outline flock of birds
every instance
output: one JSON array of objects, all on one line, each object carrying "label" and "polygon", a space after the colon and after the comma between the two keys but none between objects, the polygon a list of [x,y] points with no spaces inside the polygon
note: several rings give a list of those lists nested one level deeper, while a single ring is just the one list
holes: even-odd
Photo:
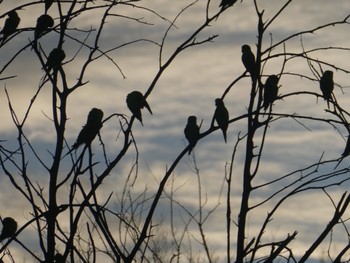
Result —
[{"label": "flock of birds", "polygon": [[[94,107],[89,113],[86,124],[81,130],[75,143],[71,148],[76,149],[83,144],[90,145],[102,127],[103,111]],[[143,125],[141,109],[146,108],[153,115],[152,111],[143,94],[138,91],[133,91],[127,95],[126,102],[129,109],[135,118]],[[278,76],[273,74],[267,77],[265,84],[263,86],[264,91],[263,102],[263,107],[265,111],[273,105],[274,101],[278,99],[278,84],[279,80]],[[225,143],[227,143],[227,131],[229,124],[229,113],[222,98],[216,98],[215,101],[216,108],[214,114],[214,119],[219,127],[222,131]],[[191,115],[188,118],[184,133],[189,144],[188,149],[188,154],[190,154],[200,138],[200,126],[198,126],[196,116]],[[242,45],[242,62],[246,70],[250,75],[253,82],[257,80],[258,72],[257,74],[255,57],[248,45]],[[323,74],[320,80],[320,87],[324,99],[329,103],[332,99],[332,93],[334,88],[333,75],[332,71],[327,70]]]},{"label": "flock of birds", "polygon": [[[103,119],[103,111],[94,107],[88,114],[87,121],[80,132],[75,143],[72,145],[72,149],[76,149],[81,145],[89,146],[99,132],[102,127]],[[143,94],[138,91],[134,91],[127,95],[126,102],[128,107],[135,118],[143,124],[141,110],[145,107],[152,115],[152,111]],[[47,13],[54,0],[44,0],[45,4],[45,13],[38,18],[34,32],[33,48],[37,48],[37,43],[38,39],[50,30],[54,25],[54,20]],[[279,77],[276,75],[269,75],[263,87],[264,91],[263,102],[263,107],[265,111],[271,106],[278,97],[278,87]],[[222,98],[217,98],[215,101],[216,108],[214,114],[214,119],[219,127],[222,131],[225,143],[227,143],[227,131],[229,124],[229,113]],[[200,126],[197,125],[197,116],[189,116],[184,132],[185,136],[189,143],[188,150],[189,155],[200,139]],[[247,72],[250,74],[253,84],[258,80],[259,73],[256,66],[255,57],[249,45],[242,45],[242,62]],[[0,33],[0,46],[12,35],[16,32],[20,22],[20,18],[14,9],[7,14],[8,16]],[[323,97],[326,101],[329,109],[329,104],[332,100],[332,93],[334,88],[333,71],[327,70],[322,75],[319,82]],[[58,70],[66,56],[62,48],[58,47],[53,49],[48,56],[44,68],[48,74],[53,70]],[[12,217],[7,217],[2,220],[3,229],[0,235],[0,241],[14,236],[17,229],[17,223]],[[222,0],[219,6],[223,9],[227,8],[233,5],[238,0]],[[350,154],[350,140],[349,140],[342,156],[346,156]]]},{"label": "flock of birds", "polygon": [[[87,122],[79,134],[77,139],[72,148],[76,149],[83,144],[90,145],[102,127],[103,112],[99,109],[93,108],[88,115]],[[127,95],[126,101],[127,105],[134,117],[143,124],[141,111],[145,106],[152,115],[152,110],[141,92],[134,91]],[[36,48],[38,39],[47,32],[54,26],[54,20],[47,13],[54,0],[45,0],[45,13],[38,18],[34,32],[34,36],[33,47]],[[269,108],[278,97],[278,86],[279,78],[276,74],[268,76],[264,85],[262,85],[264,90],[263,105],[265,111]],[[222,98],[217,98],[215,101],[216,109],[214,115],[214,119],[219,127],[222,131],[225,142],[227,142],[227,131],[229,123],[229,114]],[[255,57],[249,45],[242,45],[242,62],[246,70],[250,75],[254,86],[258,79],[259,73],[256,64]],[[187,124],[184,131],[185,136],[189,143],[189,154],[192,151],[200,137],[200,127],[198,126],[196,116],[189,116]],[[44,69],[49,75],[52,70],[57,70],[61,67],[66,55],[64,51],[61,47],[56,47],[49,53]],[[15,10],[8,12],[8,16],[0,33],[2,35],[1,44],[11,35],[15,33],[20,22],[20,18]],[[329,103],[332,99],[332,93],[334,88],[333,75],[332,71],[328,70],[323,73],[320,79],[320,88],[329,108]],[[227,8],[233,5],[238,0],[222,0],[219,6],[223,9]]]}]

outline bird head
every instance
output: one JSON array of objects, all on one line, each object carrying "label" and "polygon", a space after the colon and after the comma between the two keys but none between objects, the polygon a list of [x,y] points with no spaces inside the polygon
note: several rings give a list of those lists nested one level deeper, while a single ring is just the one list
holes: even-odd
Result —
[{"label": "bird head", "polygon": [[243,53],[251,52],[251,49],[249,45],[245,44],[246,45],[243,45],[241,49],[242,50],[242,54]]},{"label": "bird head", "polygon": [[54,21],[51,16],[50,16],[46,14],[42,15],[37,19],[38,24],[39,22],[41,23],[49,28],[53,27],[54,23]]},{"label": "bird head", "polygon": [[196,124],[197,120],[196,116],[189,116],[188,119],[188,123]]},{"label": "bird head", "polygon": [[215,100],[215,104],[216,106],[220,106],[223,105],[223,100],[220,98],[216,98]]},{"label": "bird head", "polygon": [[18,17],[18,15],[16,11],[14,10],[13,10],[9,12],[8,15],[10,17]]},{"label": "bird head", "polygon": [[129,94],[135,97],[143,97],[143,94],[139,91],[134,91]]},{"label": "bird head", "polygon": [[100,123],[102,121],[104,113],[103,112],[101,109],[94,108],[92,109],[91,110],[88,115],[88,120],[87,122],[91,121]]},{"label": "bird head", "polygon": [[333,71],[329,70],[326,70],[323,75],[324,76],[328,78],[333,78]]},{"label": "bird head", "polygon": [[277,86],[278,84],[279,79],[277,75],[271,75],[267,78],[266,82],[269,83],[270,83],[271,86]]}]

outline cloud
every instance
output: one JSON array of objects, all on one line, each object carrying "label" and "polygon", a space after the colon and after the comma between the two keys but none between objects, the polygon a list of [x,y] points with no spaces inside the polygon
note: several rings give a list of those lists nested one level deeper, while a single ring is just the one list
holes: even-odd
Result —
[{"label": "cloud", "polygon": [[[196,115],[202,122],[201,133],[209,128],[215,108],[214,99],[221,96],[230,83],[245,70],[241,62],[241,45],[247,43],[254,47],[257,33],[255,9],[249,1],[237,2],[233,8],[229,9],[197,37],[199,41],[218,33],[218,37],[212,42],[190,48],[179,55],[164,73],[147,99],[153,111],[153,116],[143,110],[144,126],[135,121],[133,131],[140,155],[138,180],[131,189],[133,196],[137,196],[147,189],[147,196],[152,198],[166,170],[187,145],[183,132],[188,115]],[[107,57],[103,57],[88,67],[85,80],[89,82],[71,95],[68,105],[66,136],[69,146],[74,142],[92,107],[102,108],[106,117],[117,112],[129,118],[131,114],[125,103],[126,94],[134,90],[147,91],[159,69],[159,46],[148,41],[139,41],[108,53],[126,75],[125,80],[120,71]],[[338,158],[346,143],[330,124],[287,118],[283,118],[270,123],[260,170],[255,180],[255,185],[262,184],[318,161],[323,152],[327,158]],[[208,214],[215,205],[220,204],[205,224],[209,243],[218,255],[225,255],[225,195],[227,188],[225,181],[225,170],[230,163],[234,143],[238,137],[246,134],[246,118],[230,124],[228,133],[229,143],[225,144],[219,129],[197,143],[195,150],[203,192],[204,212]],[[266,234],[266,241],[284,238],[296,229],[299,233],[293,245],[300,256],[331,217],[332,206],[322,192],[313,191],[291,199],[276,215]],[[317,5],[310,1],[293,1],[269,29],[274,43],[300,30],[343,18],[346,14],[348,1],[337,1],[337,7],[330,1],[319,1]],[[100,46],[101,50],[106,50],[140,38],[151,40],[159,44],[169,23],[147,11],[124,6],[120,13],[156,24],[146,25],[120,17],[109,16]],[[16,60],[14,64],[4,72],[5,76],[19,74],[16,78],[1,82],[1,86],[7,88],[18,117],[22,119],[43,75],[40,64],[29,47]],[[34,147],[48,165],[52,160],[48,151],[53,152],[55,137],[51,119],[51,94],[50,85],[45,85],[34,103],[24,130]],[[193,171],[192,158],[186,155],[180,162],[166,188],[169,193],[173,181],[175,190],[174,197],[193,213],[198,210],[198,178]],[[162,55],[163,64],[174,51],[204,20],[205,2],[200,2],[183,13],[169,32]],[[274,112],[331,118],[331,114],[324,111],[325,105],[323,99],[317,100],[311,96],[294,96],[275,101]],[[294,59],[287,63],[285,72],[303,74],[313,77],[315,81],[303,79],[298,76],[282,75],[280,82],[280,95],[305,90],[320,93],[318,84],[306,62]],[[102,201],[111,192],[115,193],[112,203],[117,204],[134,160],[134,148],[113,171],[102,186],[98,196]],[[246,77],[233,86],[224,100],[232,118],[246,113],[250,94],[250,78]],[[322,30],[314,34],[303,37],[305,48],[335,45],[350,46],[343,27],[327,31]],[[242,189],[245,141],[243,140],[235,157],[232,190],[233,220],[237,220]],[[80,46],[68,40],[63,44],[67,55],[65,67],[70,85],[74,84],[87,55],[87,50],[78,52]],[[110,159],[120,150],[122,137],[118,119],[113,117],[100,131]],[[16,130],[11,120],[5,95],[2,89],[0,110],[1,126],[1,138],[13,144],[17,138]],[[168,6],[159,0],[142,3],[172,20],[188,1],[175,2]],[[250,215],[248,237],[253,237],[258,232],[261,222],[277,201],[277,197]],[[262,201],[286,184],[298,179],[299,173],[272,186],[257,190],[252,196],[251,203],[255,204]],[[27,44],[33,32],[22,32],[19,39],[1,48],[1,61],[7,61],[16,49]],[[345,51],[314,53],[313,57],[346,67]],[[43,9],[39,5],[35,8],[28,8],[20,11],[22,28],[32,26]],[[260,8],[265,10],[264,21],[268,21],[282,5],[281,1],[259,1]],[[87,17],[78,17],[78,24],[70,23],[70,29],[81,23],[86,31],[100,19],[100,13],[96,12]],[[280,57],[265,64],[265,75],[280,73],[284,57]],[[162,224],[168,227],[169,200],[164,198],[156,212],[156,220],[166,217]],[[96,167],[96,175],[105,168],[99,140],[93,141],[94,158],[100,162]],[[14,209],[8,209],[8,213],[20,218],[26,218],[22,211],[29,211],[22,202],[17,201]],[[49,53],[58,33],[51,32],[41,41],[45,52]],[[34,178],[46,185],[47,179],[35,162],[30,164]],[[285,46],[287,51],[302,52],[300,40],[297,36]],[[347,75],[336,71],[335,78],[337,83],[347,86]],[[336,87],[335,93],[341,103],[347,103],[348,95]],[[333,241],[341,247],[343,240],[339,231]],[[256,134],[256,153],[261,145],[261,133]],[[211,1],[211,12],[217,12],[219,1]],[[64,161],[62,176],[71,163],[67,157]],[[263,44],[267,49],[271,40],[267,34]],[[1,188],[9,189],[8,181],[4,179]],[[191,224],[191,231],[197,235],[196,224]],[[177,227],[182,227],[180,217],[176,217]],[[330,170],[330,166],[323,166],[319,172]],[[340,196],[342,188],[331,193]],[[183,209],[178,207],[180,215],[186,215]],[[281,47],[271,53],[284,52]],[[30,233],[23,233],[24,238],[29,239]],[[8,8],[9,0],[1,4]],[[81,33],[77,37],[83,39],[85,34]],[[7,203],[3,194],[1,203]],[[116,9],[111,13],[116,14],[120,11]],[[26,15],[31,10],[36,14]],[[74,62],[68,62],[76,55]],[[321,71],[315,62],[316,70]],[[72,36],[76,31],[69,31]],[[233,238],[236,233],[233,227]]]}]

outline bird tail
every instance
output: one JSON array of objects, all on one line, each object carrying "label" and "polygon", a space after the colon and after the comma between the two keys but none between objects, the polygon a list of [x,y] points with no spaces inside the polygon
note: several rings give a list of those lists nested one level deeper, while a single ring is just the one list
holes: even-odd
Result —
[{"label": "bird tail", "polygon": [[152,111],[148,103],[147,102],[146,100],[145,102],[145,106],[150,113],[151,114],[153,115]]},{"label": "bird tail", "polygon": [[227,142],[227,135],[224,131],[223,135],[225,142],[226,144]]}]

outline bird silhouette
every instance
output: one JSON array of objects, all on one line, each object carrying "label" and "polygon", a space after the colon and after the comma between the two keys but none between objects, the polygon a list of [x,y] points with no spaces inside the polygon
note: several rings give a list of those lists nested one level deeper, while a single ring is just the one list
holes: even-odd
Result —
[{"label": "bird silhouette", "polygon": [[251,50],[250,46],[245,44],[246,45],[243,45],[241,49],[242,53],[242,57],[241,57],[243,65],[244,65],[246,70],[248,71],[251,76],[253,83],[255,82],[257,78],[257,74],[255,57]]},{"label": "bird silhouette", "polygon": [[229,123],[229,114],[227,109],[222,99],[221,98],[217,98],[215,101],[216,109],[215,108],[214,118],[216,121],[220,129],[222,130],[224,139],[227,144],[227,131]]},{"label": "bird silhouette", "polygon": [[329,108],[329,103],[331,99],[333,90],[334,89],[333,72],[333,71],[328,70],[326,71],[325,71],[320,79],[320,88],[322,92],[324,100],[328,101],[327,102],[328,110]]},{"label": "bird silhouette", "polygon": [[45,14],[46,14],[48,10],[51,6],[53,4],[54,0],[44,0],[45,4]]},{"label": "bird silhouette", "polygon": [[275,75],[270,75],[267,79],[264,86],[264,101],[263,105],[265,110],[266,111],[269,106],[273,104],[273,103],[278,97],[278,84],[279,78]]},{"label": "bird silhouette", "polygon": [[73,150],[78,148],[79,146],[83,144],[90,145],[102,127],[103,112],[101,109],[93,108],[89,113],[87,119],[87,121],[85,125],[80,132],[76,141],[72,147]]},{"label": "bird silhouette", "polygon": [[47,61],[45,65],[47,72],[50,72],[52,68],[53,69],[56,70],[60,68],[62,62],[66,56],[65,52],[60,48],[54,48],[50,53],[47,59]]},{"label": "bird silhouette", "polygon": [[14,219],[10,217],[7,217],[2,220],[2,225],[3,225],[1,234],[0,235],[0,241],[2,241],[7,238],[10,238],[15,235],[17,228],[17,223]]},{"label": "bird silhouette", "polygon": [[13,10],[8,13],[8,17],[5,21],[4,27],[3,28],[0,33],[2,34],[2,42],[4,42],[11,34],[15,33],[18,26],[20,22],[20,19],[16,11],[14,10]]},{"label": "bird silhouette", "polygon": [[222,0],[219,6],[220,7],[223,9],[225,9],[225,8],[233,5],[237,0]]},{"label": "bird silhouette", "polygon": [[189,115],[187,124],[184,130],[184,132],[185,136],[189,143],[189,149],[188,154],[190,154],[192,150],[195,146],[199,138],[199,127],[197,124],[197,120],[196,116],[190,116]]},{"label": "bird silhouette", "polygon": [[132,113],[141,123],[143,125],[142,119],[142,115],[141,110],[142,109],[145,107],[147,108],[151,115],[152,114],[153,114],[151,109],[149,105],[141,92],[137,91],[133,91],[127,95],[126,102],[129,109]]},{"label": "bird silhouette", "polygon": [[48,31],[49,29],[50,28],[54,26],[54,21],[50,15],[44,14],[45,15],[41,15],[37,20],[36,27],[34,33],[34,39],[36,44],[37,39],[42,36],[42,34]]}]

